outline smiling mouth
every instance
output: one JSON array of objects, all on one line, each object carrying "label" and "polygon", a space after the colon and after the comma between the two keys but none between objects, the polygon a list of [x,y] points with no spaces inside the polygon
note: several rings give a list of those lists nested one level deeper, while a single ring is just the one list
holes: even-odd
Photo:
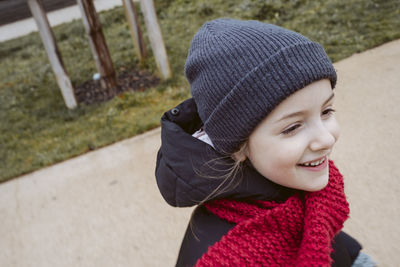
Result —
[{"label": "smiling mouth", "polygon": [[327,158],[326,156],[322,158],[317,160],[301,164],[297,164],[298,166],[305,167],[317,167],[325,163],[325,162]]},{"label": "smiling mouth", "polygon": [[328,161],[326,155],[324,158],[311,162],[306,163],[302,164],[298,164],[296,165],[305,170],[315,172],[319,172],[323,170],[325,170],[328,165]]}]

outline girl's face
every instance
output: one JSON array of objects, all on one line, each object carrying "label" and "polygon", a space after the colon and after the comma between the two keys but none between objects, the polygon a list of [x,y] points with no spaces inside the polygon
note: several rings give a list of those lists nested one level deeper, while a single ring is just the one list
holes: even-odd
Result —
[{"label": "girl's face", "polygon": [[329,176],[328,157],[339,136],[339,127],[334,115],[333,104],[333,93],[329,79],[324,79],[311,84],[291,95],[277,106],[256,128],[249,137],[247,148],[244,152],[258,172],[275,183],[288,187],[308,191],[319,191],[327,185]]}]

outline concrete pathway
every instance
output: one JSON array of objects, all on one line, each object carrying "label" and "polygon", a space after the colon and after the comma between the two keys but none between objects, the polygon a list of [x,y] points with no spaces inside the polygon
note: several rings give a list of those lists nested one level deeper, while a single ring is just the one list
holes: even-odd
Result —
[{"label": "concrete pathway", "polygon": [[339,80],[336,92],[337,100],[338,118],[341,125],[341,136],[334,150],[333,158],[345,177],[345,189],[348,195],[351,211],[350,218],[345,225],[345,230],[352,234],[363,244],[365,251],[371,254],[381,266],[400,266],[400,166],[399,162],[400,154],[400,39],[338,62],[335,66],[338,71]]},{"label": "concrete pathway", "polygon": [[[160,128],[144,134],[83,155],[4,183],[0,185],[0,266],[32,267],[75,266],[173,266],[191,209],[170,208],[161,197],[155,183],[154,172],[156,155],[160,142]],[[351,218],[346,222],[345,229],[360,241],[368,253],[382,266],[398,266],[400,262],[400,171],[398,162],[400,147],[400,104],[400,39],[341,61],[335,64],[339,77],[339,82],[336,91],[337,115],[342,127],[342,134],[333,154],[333,158],[345,177],[346,190],[351,206]]]},{"label": "concrete pathway", "polygon": [[[24,35],[28,34],[32,32],[37,32],[38,30],[33,18],[28,18],[22,20],[4,25],[0,26],[0,42],[8,40]],[[72,21],[72,20],[81,18],[81,13],[77,4],[69,7],[53,11],[47,13],[48,19],[51,26],[55,26],[63,23]],[[97,12],[109,9],[122,5],[122,0],[95,0],[94,2]]]},{"label": "concrete pathway", "polygon": [[21,177],[0,185],[0,266],[36,267],[105,266],[173,266],[190,213],[190,209],[177,209],[170,207],[162,200],[155,183],[154,173],[156,153],[160,143],[160,132],[159,128],[142,135],[107,147]]}]

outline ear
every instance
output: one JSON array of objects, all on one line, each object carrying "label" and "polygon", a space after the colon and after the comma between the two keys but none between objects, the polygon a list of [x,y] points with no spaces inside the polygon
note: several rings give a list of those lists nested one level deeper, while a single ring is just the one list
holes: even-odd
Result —
[{"label": "ear", "polygon": [[237,161],[242,162],[243,162],[247,159],[248,151],[248,142],[246,141],[240,148],[240,149],[232,154],[232,158]]}]

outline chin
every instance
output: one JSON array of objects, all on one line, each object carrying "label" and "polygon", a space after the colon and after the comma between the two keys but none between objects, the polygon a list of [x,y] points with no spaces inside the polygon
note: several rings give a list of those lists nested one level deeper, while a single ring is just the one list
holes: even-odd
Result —
[{"label": "chin", "polygon": [[312,185],[306,186],[308,188],[304,188],[303,190],[311,192],[314,192],[319,191],[323,189],[327,186],[329,180],[329,176],[325,177],[327,178],[322,179],[316,183]]}]

